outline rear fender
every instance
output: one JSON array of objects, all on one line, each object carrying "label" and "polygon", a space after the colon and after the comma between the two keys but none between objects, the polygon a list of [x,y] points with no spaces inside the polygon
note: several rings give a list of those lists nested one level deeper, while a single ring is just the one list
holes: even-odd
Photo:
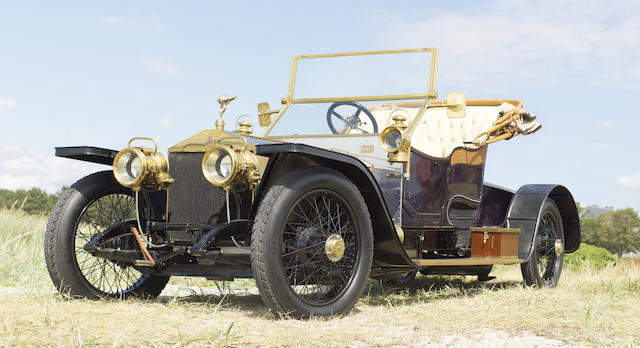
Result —
[{"label": "rear fender", "polygon": [[580,245],[581,237],[580,226],[577,208],[574,200],[568,189],[560,185],[524,185],[514,195],[508,210],[506,220],[508,228],[520,228],[519,249],[518,256],[528,262],[533,250],[532,246],[535,239],[540,218],[542,206],[546,198],[550,198],[554,200],[561,214],[564,228],[565,240],[565,252],[570,253],[576,251]]}]

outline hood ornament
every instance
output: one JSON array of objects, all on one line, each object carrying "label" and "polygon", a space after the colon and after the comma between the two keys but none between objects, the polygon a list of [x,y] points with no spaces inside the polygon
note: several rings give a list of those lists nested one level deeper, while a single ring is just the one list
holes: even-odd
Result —
[{"label": "hood ornament", "polygon": [[217,121],[216,122],[216,129],[220,130],[224,130],[224,126],[225,124],[223,118],[222,119],[223,114],[226,110],[226,106],[236,98],[237,96],[232,97],[226,94],[223,94],[217,98],[218,103],[220,104],[219,117]]}]

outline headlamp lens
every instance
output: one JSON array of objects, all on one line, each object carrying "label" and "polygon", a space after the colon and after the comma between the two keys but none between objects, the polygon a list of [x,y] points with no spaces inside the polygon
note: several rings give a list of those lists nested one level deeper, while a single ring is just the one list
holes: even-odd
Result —
[{"label": "headlamp lens", "polygon": [[233,168],[234,164],[230,151],[223,147],[219,147],[208,153],[203,166],[203,173],[206,179],[213,184],[219,186],[223,185],[233,174]]},{"label": "headlamp lens", "polygon": [[139,179],[143,174],[142,169],[142,160],[136,152],[132,151],[126,151],[126,149],[118,159],[114,166],[114,174],[117,180],[124,186],[128,186],[136,184]]}]

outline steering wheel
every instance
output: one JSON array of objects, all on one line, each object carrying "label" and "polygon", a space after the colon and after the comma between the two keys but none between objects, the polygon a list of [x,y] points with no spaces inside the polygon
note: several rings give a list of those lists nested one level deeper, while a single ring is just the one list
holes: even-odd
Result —
[{"label": "steering wheel", "polygon": [[[355,102],[336,102],[330,106],[327,112],[327,122],[332,133],[337,134],[339,133],[346,134],[354,130],[367,134],[371,133],[370,129],[373,128],[372,133],[378,133],[378,126],[374,117],[368,109],[361,105]],[[344,128],[341,130],[337,130],[333,123],[334,119],[340,120],[344,124]],[[368,118],[363,120],[360,116],[363,112]],[[339,111],[335,109],[342,106]]]}]

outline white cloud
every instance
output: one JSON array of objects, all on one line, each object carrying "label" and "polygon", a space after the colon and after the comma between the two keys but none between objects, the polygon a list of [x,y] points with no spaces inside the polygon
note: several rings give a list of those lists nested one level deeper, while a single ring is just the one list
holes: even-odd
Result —
[{"label": "white cloud", "polygon": [[172,127],[173,123],[173,118],[170,116],[165,116],[161,121],[161,125],[163,128],[167,128],[167,129]]},{"label": "white cloud", "polygon": [[639,174],[628,176],[620,176],[616,181],[616,185],[617,185],[623,188],[640,188],[640,173],[637,173]]},{"label": "white cloud", "polygon": [[169,58],[156,55],[149,54],[145,54],[142,61],[145,66],[150,70],[164,75],[176,77],[189,77],[189,76],[182,67],[174,62]]},{"label": "white cloud", "polygon": [[49,151],[38,152],[25,146],[14,144],[5,145],[0,145],[0,188],[4,188],[13,190],[21,188],[26,189],[33,187],[37,187],[49,192],[54,192],[64,185],[70,185],[80,178],[92,172],[103,170],[109,170],[108,166],[94,164],[55,157],[53,153],[53,148]]},{"label": "white cloud", "polygon": [[0,112],[4,112],[9,111],[15,108],[16,104],[14,100],[8,99],[0,99]]},{"label": "white cloud", "polygon": [[512,81],[513,86],[525,82],[545,85],[551,83],[568,83],[567,76],[580,76],[580,82],[573,79],[572,83],[586,82],[602,87],[615,86],[639,89],[640,83],[640,20],[640,2],[629,0],[612,2],[592,1],[563,1],[548,0],[544,1],[496,1],[453,11],[434,10],[426,17],[418,18],[403,14],[391,15],[376,21],[383,27],[381,39],[386,47],[440,47],[440,67],[447,66],[452,68],[440,69],[442,77],[456,84],[460,82],[475,83],[508,90],[509,85],[498,86],[511,76],[517,76],[518,81]]}]

